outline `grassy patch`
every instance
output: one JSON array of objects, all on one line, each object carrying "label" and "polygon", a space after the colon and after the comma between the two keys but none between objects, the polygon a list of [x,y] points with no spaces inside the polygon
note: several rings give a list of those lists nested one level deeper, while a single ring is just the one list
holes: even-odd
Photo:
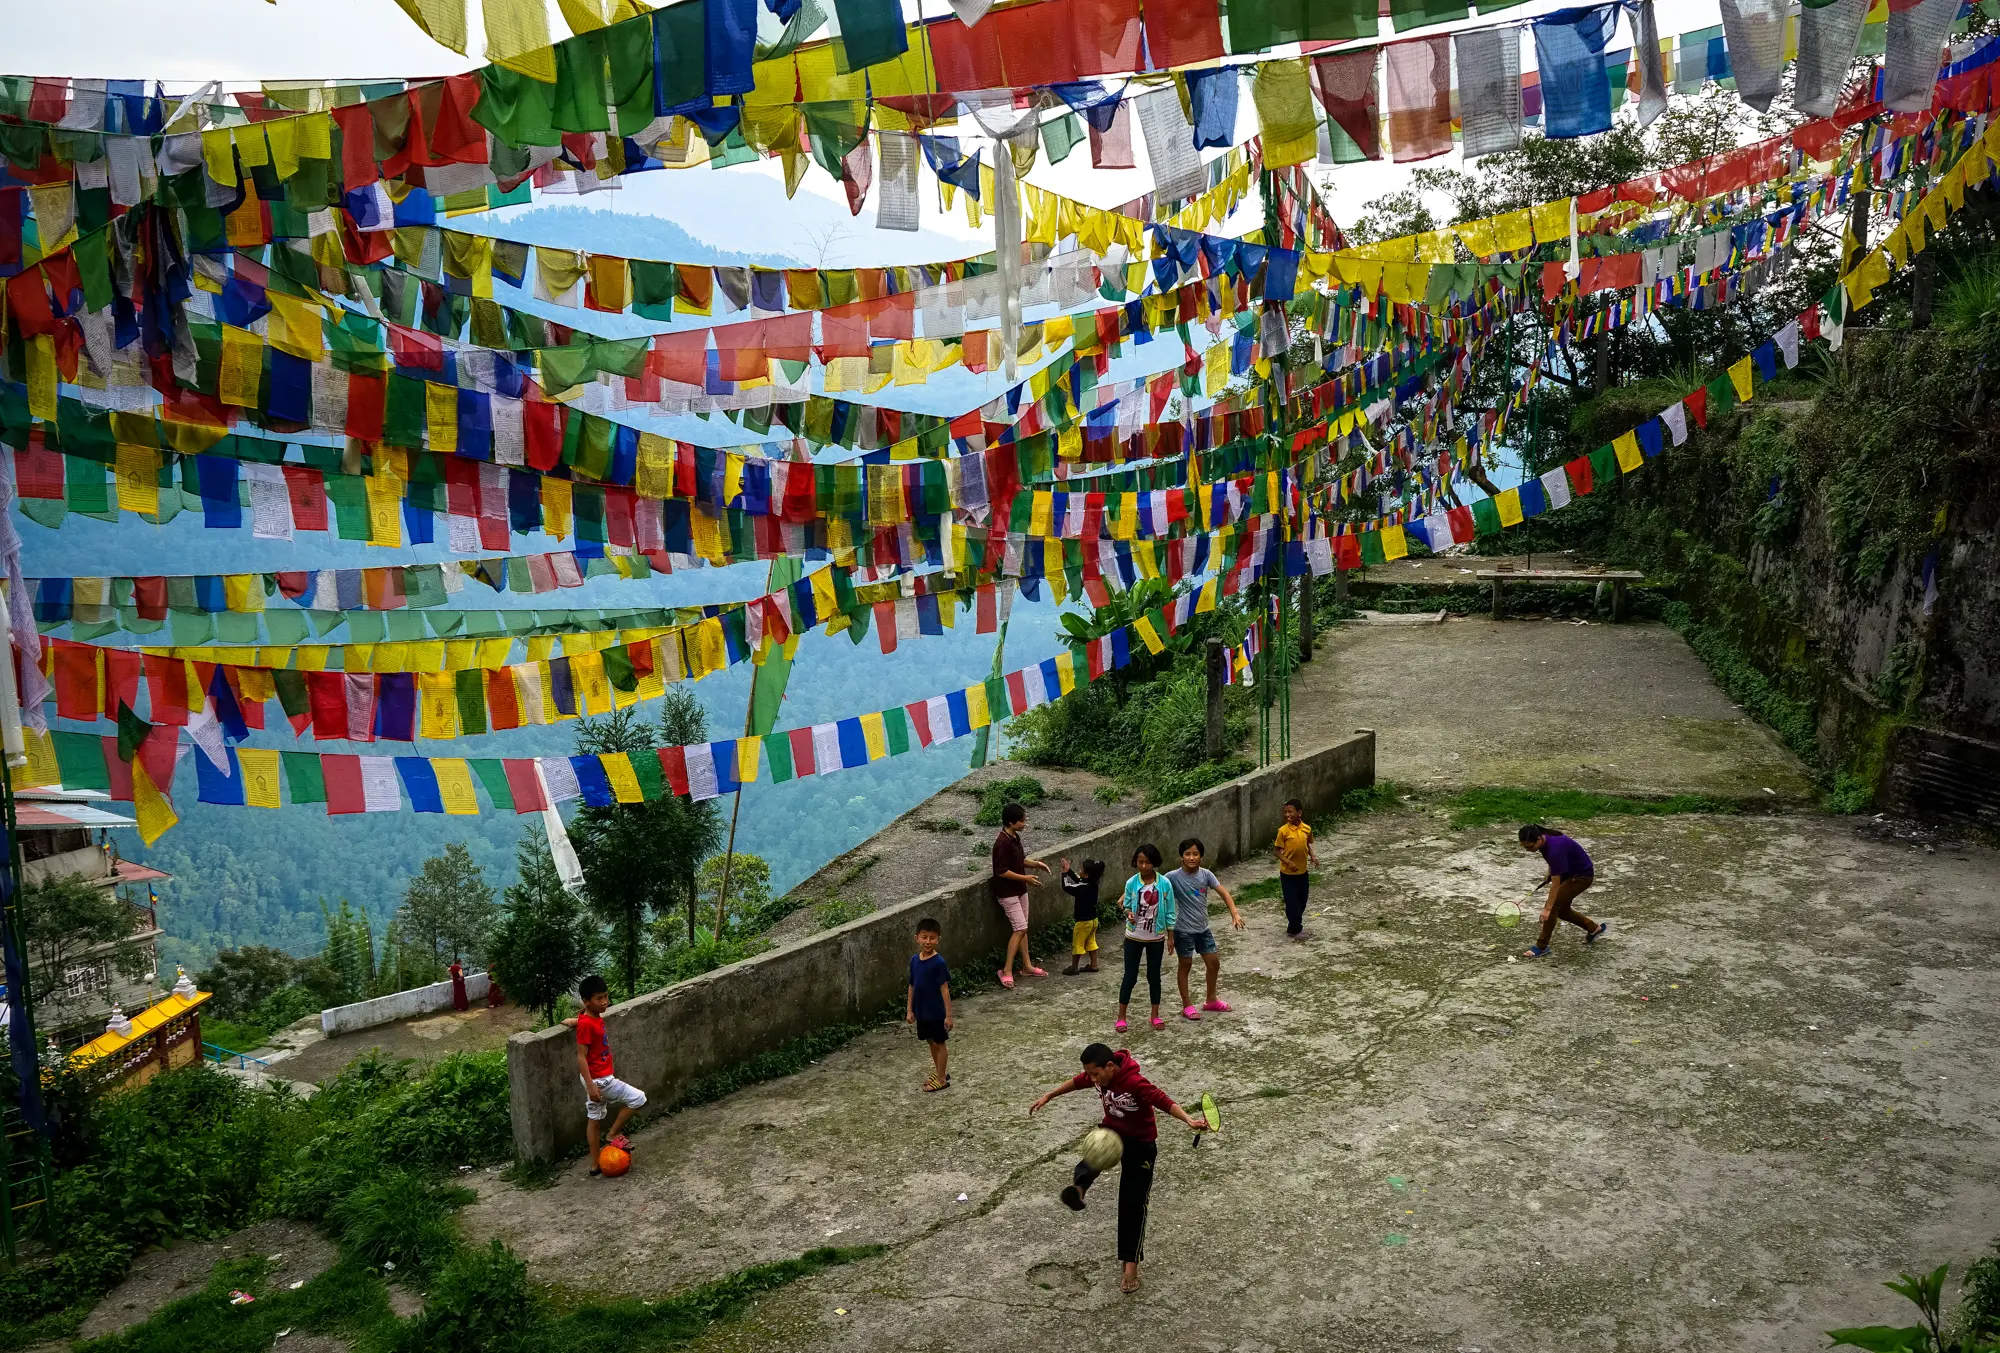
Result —
[{"label": "grassy patch", "polygon": [[871,913],[875,910],[873,904],[865,898],[849,899],[832,898],[818,904],[814,910],[814,920],[820,930],[829,930]]},{"label": "grassy patch", "polygon": [[1260,1087],[1252,1097],[1268,1099],[1288,1097],[1292,1092],[1286,1087],[1271,1085]]},{"label": "grassy patch", "polygon": [[1684,794],[1664,799],[1643,799],[1576,790],[1544,791],[1507,788],[1478,788],[1464,792],[1448,800],[1453,828],[1490,826],[1502,823],[1518,824],[1556,820],[1577,820],[1610,815],[1662,815],[1736,811],[1733,804],[1704,796]]},{"label": "grassy patch", "polygon": [[828,1026],[794,1038],[772,1050],[700,1078],[672,1105],[676,1111],[711,1102],[752,1084],[797,1073],[813,1062],[844,1045],[874,1025],[875,1019]]},{"label": "grassy patch", "polygon": [[1365,812],[1394,807],[1402,796],[1402,788],[1392,781],[1380,780],[1370,786],[1349,790],[1343,794],[1337,811],[1344,814]]},{"label": "grassy patch", "polygon": [[[1282,886],[1277,875],[1249,883],[1234,891],[1236,901],[1242,904],[1278,898],[1282,895]],[[1323,876],[1319,873],[1312,873],[1308,875],[1310,882],[1316,885]]]},{"label": "grassy patch", "polygon": [[616,1347],[625,1350],[652,1350],[673,1347],[695,1337],[713,1323],[737,1316],[752,1299],[826,1270],[880,1254],[888,1247],[875,1245],[816,1248],[795,1259],[755,1266],[657,1302],[645,1302],[633,1299],[583,1306],[558,1317],[552,1324],[550,1345],[555,1348]]},{"label": "grassy patch", "polygon": [[[298,1290],[263,1291],[262,1283],[270,1265],[262,1257],[218,1262],[202,1291],[172,1303],[141,1324],[80,1346],[92,1353],[181,1353],[198,1349],[205,1353],[262,1353],[281,1344],[280,1331],[345,1336],[363,1346],[386,1347],[400,1324],[390,1309],[386,1284],[376,1273],[355,1261],[342,1261]],[[229,1294],[237,1290],[249,1292],[256,1300],[232,1306]]]},{"label": "grassy patch", "polygon": [[1008,803],[1017,802],[1030,809],[1042,803],[1049,797],[1043,784],[1034,776],[1022,775],[1007,779],[994,781],[964,791],[978,796],[980,805],[973,820],[975,825],[993,827],[1001,826],[1001,813]]}]

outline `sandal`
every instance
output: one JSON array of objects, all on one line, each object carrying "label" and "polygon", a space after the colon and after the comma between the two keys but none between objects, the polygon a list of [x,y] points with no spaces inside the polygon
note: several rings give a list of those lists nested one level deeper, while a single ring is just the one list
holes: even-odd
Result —
[{"label": "sandal", "polygon": [[1219,999],[1206,1002],[1202,1007],[1204,1011],[1227,1013],[1231,1011],[1231,1005]]},{"label": "sandal", "polygon": [[1154,1029],[1162,1029],[1167,1026],[1165,1020],[1156,1015],[1151,1017],[1150,1023]]},{"label": "sandal", "polygon": [[1522,956],[1533,959],[1547,958],[1549,951],[1546,947],[1535,945],[1524,951]]},{"label": "sandal", "polygon": [[1602,937],[1608,929],[1608,920],[1599,922],[1596,930],[1586,935],[1584,941],[1587,945],[1592,944],[1598,939]]},{"label": "sandal", "polygon": [[1044,977],[1048,975],[1046,971],[1039,967],[1031,967],[1027,970],[1029,974],[1036,977]]},{"label": "sandal", "polygon": [[1198,1021],[1201,1017],[1200,1011],[1193,1005],[1188,1005],[1183,1008],[1181,1014],[1184,1019],[1191,1021]]},{"label": "sandal", "polygon": [[619,1134],[611,1138],[606,1142],[607,1146],[629,1151],[630,1143],[626,1136]]},{"label": "sandal", "polygon": [[1135,1274],[1123,1278],[1120,1285],[1120,1291],[1125,1294],[1135,1293],[1140,1289],[1141,1283],[1139,1277]]},{"label": "sandal", "polygon": [[924,1093],[934,1093],[949,1088],[949,1077],[941,1080],[934,1075],[927,1078],[923,1086]]},{"label": "sandal", "polygon": [[1121,1033],[1126,1032],[1128,1027],[1126,1019],[1121,1017],[1115,1022],[1114,1031]]},{"label": "sandal", "polygon": [[998,973],[998,979],[1003,987],[1011,990],[1015,985],[1013,976],[1010,971],[1003,970]]}]

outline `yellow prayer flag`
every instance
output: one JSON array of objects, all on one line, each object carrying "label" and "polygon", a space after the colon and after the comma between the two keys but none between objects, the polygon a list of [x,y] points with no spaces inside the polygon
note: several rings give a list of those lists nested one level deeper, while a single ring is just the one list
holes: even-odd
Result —
[{"label": "yellow prayer flag", "polygon": [[27,372],[26,381],[30,414],[52,422],[58,418],[59,369],[56,361],[53,337],[47,333],[31,336],[26,345]]},{"label": "yellow prayer flag", "polygon": [[277,750],[239,747],[236,753],[243,782],[246,806],[268,809],[281,808],[280,787],[280,754]]},{"label": "yellow prayer flag", "polygon": [[1051,533],[1052,505],[1052,493],[1044,491],[1034,491],[1031,495],[1031,510],[1028,535],[1038,537],[1048,537]]},{"label": "yellow prayer flag", "polygon": [[398,547],[402,544],[400,515],[401,485],[398,481],[367,475],[364,480],[370,528],[370,543],[379,546]]},{"label": "yellow prayer flag", "polygon": [[201,132],[203,154],[208,176],[221,186],[234,188],[238,181],[234,141],[229,128],[219,128]]},{"label": "yellow prayer flag", "polygon": [[1219,579],[1212,578],[1200,588],[1195,609],[1195,614],[1206,614],[1216,610],[1219,591]]},{"label": "yellow prayer flag", "polygon": [[1535,238],[1538,243],[1567,243],[1570,233],[1573,198],[1561,198],[1553,201],[1537,204],[1529,209],[1532,215]]},{"label": "yellow prayer flag", "polygon": [[457,450],[457,414],[458,392],[455,386],[432,382],[424,385],[428,444],[430,450],[441,455],[454,454]]},{"label": "yellow prayer flag", "polygon": [[455,674],[446,672],[427,672],[419,675],[421,721],[420,734],[425,739],[447,740],[460,736]]},{"label": "yellow prayer flag", "polygon": [[1526,249],[1534,244],[1533,218],[1529,209],[1525,208],[1491,217],[1494,242],[1498,250],[1511,252]]},{"label": "yellow prayer flag", "polygon": [[1143,615],[1133,621],[1131,627],[1140,637],[1150,654],[1157,655],[1164,651],[1164,645],[1156,629],[1149,618]]},{"label": "yellow prayer flag", "polygon": [[[1643,463],[1643,456],[1634,431],[1627,431],[1614,440],[1612,445],[1621,473],[1629,473],[1641,467]],[[1513,524],[1505,522],[1503,513],[1503,524]]]},{"label": "yellow prayer flag", "polygon": [[116,471],[119,510],[155,515],[159,512],[159,489],[160,451],[149,447],[121,444],[116,447]]},{"label": "yellow prayer flag", "polygon": [[281,180],[290,178],[299,171],[299,123],[302,119],[291,117],[279,117],[262,124],[267,136],[273,170]]},{"label": "yellow prayer flag", "polygon": [[18,774],[17,787],[38,787],[60,783],[61,773],[51,734],[25,726],[22,731],[28,761]]},{"label": "yellow prayer flag", "polygon": [[302,298],[269,289],[266,294],[272,309],[268,326],[271,346],[306,361],[319,362],[325,357],[322,337],[322,312],[319,306]]},{"label": "yellow prayer flag", "polygon": [[475,816],[479,813],[478,800],[468,762],[461,758],[435,758],[431,763],[438,785],[441,802],[447,815]]},{"label": "yellow prayer flag", "polygon": [[261,574],[256,574],[224,575],[225,601],[227,610],[238,613],[254,613],[263,611],[264,594]]},{"label": "yellow prayer flag", "polygon": [[757,735],[736,739],[736,768],[738,781],[746,784],[755,782],[759,779],[760,758],[762,750],[762,738]]},{"label": "yellow prayer flag", "polygon": [[643,794],[628,752],[599,754],[599,759],[617,802],[623,804],[643,802]]},{"label": "yellow prayer flag", "polygon": [[694,664],[694,675],[698,678],[727,667],[727,649],[722,624],[718,618],[710,617],[695,625],[690,636],[689,655]]},{"label": "yellow prayer flag", "polygon": [[247,330],[223,325],[217,384],[218,397],[224,404],[253,409],[259,407],[259,390],[264,366],[264,342],[259,336]]},{"label": "yellow prayer flag", "polygon": [[147,772],[142,759],[135,758],[131,764],[133,790],[138,832],[143,842],[149,847],[180,820],[170,801],[154,784]]},{"label": "yellow prayer flag", "polygon": [[1275,168],[1301,163],[1314,157],[1317,152],[1318,123],[1304,59],[1263,61],[1255,66],[1252,87],[1266,167]]},{"label": "yellow prayer flag", "polygon": [[1057,654],[1055,661],[1057,669],[1059,690],[1063,694],[1070,693],[1076,686],[1074,655],[1066,649]]},{"label": "yellow prayer flag", "polygon": [[991,720],[989,715],[985,685],[977,684],[964,689],[968,715],[968,725],[973,730],[988,726]]},{"label": "yellow prayer flag", "polygon": [[[1749,402],[1753,397],[1753,386],[1754,368],[1752,358],[1746,355],[1728,369],[1728,374],[1735,391],[1738,402]],[[1620,456],[1621,467],[1625,469],[1623,455],[1621,451]],[[1636,441],[1629,432],[1626,437]],[[1635,455],[1635,464],[1639,458]]]},{"label": "yellow prayer flag", "polygon": [[571,658],[571,674],[580,712],[595,715],[609,713],[613,709],[612,688],[607,677],[600,652],[592,652]]},{"label": "yellow prayer flag", "polygon": [[557,77],[544,0],[483,0],[487,60],[547,84],[554,84]]},{"label": "yellow prayer flag", "polygon": [[860,715],[860,722],[870,762],[881,759],[888,755],[885,726],[882,714],[878,711],[872,711]]},{"label": "yellow prayer flag", "polygon": [[544,474],[542,481],[543,530],[558,539],[566,537],[571,530],[572,482]]},{"label": "yellow prayer flag", "polygon": [[1118,513],[1113,526],[1113,538],[1121,540],[1131,540],[1136,538],[1138,519],[1138,494],[1134,492],[1118,494]]},{"label": "yellow prayer flag", "polygon": [[1509,527],[1521,524],[1524,518],[1518,489],[1507,489],[1496,498],[1496,506],[1502,527]]},{"label": "yellow prayer flag", "polygon": [[1393,560],[1406,557],[1408,553],[1407,536],[1402,524],[1384,526],[1380,532],[1385,560]]}]

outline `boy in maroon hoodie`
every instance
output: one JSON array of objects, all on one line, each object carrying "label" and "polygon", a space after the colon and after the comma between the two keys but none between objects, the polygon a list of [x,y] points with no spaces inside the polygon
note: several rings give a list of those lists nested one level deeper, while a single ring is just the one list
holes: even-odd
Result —
[{"label": "boy in maroon hoodie", "polygon": [[[1207,1129],[1206,1121],[1198,1121],[1140,1073],[1138,1061],[1127,1051],[1095,1042],[1082,1051],[1083,1070],[1039,1098],[1028,1110],[1033,1115],[1056,1097],[1091,1087],[1099,1093],[1103,1111],[1101,1126],[1119,1134],[1123,1142],[1122,1167],[1119,1194],[1118,1251],[1125,1270],[1120,1290],[1129,1293],[1139,1290],[1138,1264],[1143,1256],[1143,1238],[1157,1148],[1156,1110],[1164,1111],[1199,1132]],[[1084,1194],[1101,1172],[1079,1160],[1074,1171],[1074,1182],[1062,1191],[1061,1200],[1073,1210],[1084,1210]]]}]

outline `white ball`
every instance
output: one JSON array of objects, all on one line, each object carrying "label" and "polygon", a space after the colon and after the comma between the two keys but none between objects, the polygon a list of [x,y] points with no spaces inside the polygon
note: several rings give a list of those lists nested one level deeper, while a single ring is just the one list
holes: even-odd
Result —
[{"label": "white ball", "polygon": [[1086,1134],[1080,1149],[1081,1158],[1092,1168],[1102,1172],[1118,1164],[1122,1156],[1123,1145],[1121,1137],[1115,1132],[1101,1126]]}]

